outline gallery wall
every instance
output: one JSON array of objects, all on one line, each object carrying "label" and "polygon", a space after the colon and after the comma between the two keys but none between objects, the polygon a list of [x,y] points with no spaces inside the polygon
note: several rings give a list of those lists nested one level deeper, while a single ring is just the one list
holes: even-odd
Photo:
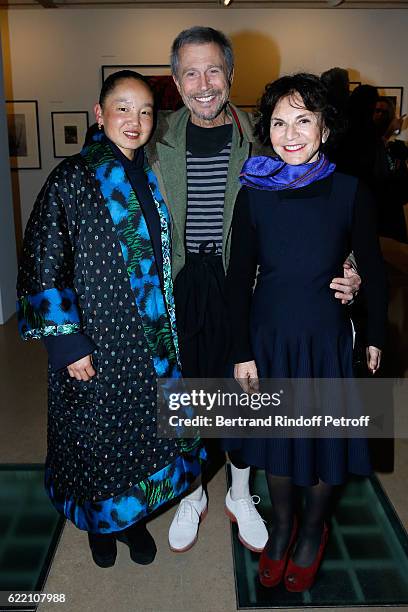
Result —
[{"label": "gallery wall", "polygon": [[299,70],[320,72],[334,66],[349,68],[353,80],[385,86],[404,86],[408,103],[408,72],[406,68],[408,53],[408,10],[286,10],[280,9],[244,10],[238,9],[184,10],[158,9],[144,10],[120,8],[102,9],[13,10],[2,14],[3,48],[6,72],[5,85],[7,98],[38,101],[42,165],[42,170],[21,170],[15,178],[15,191],[21,202],[21,223],[24,228],[35,197],[50,170],[59,161],[53,157],[51,111],[88,111],[92,122],[92,109],[101,84],[101,64],[167,64],[170,42],[181,29],[197,24],[203,24],[222,29],[231,37],[235,48],[237,65],[232,100],[242,104],[250,104],[259,96],[265,83],[281,74]]},{"label": "gallery wall", "polygon": [[2,324],[15,312],[15,287],[17,268],[16,250],[12,198],[11,181],[8,154],[7,156],[8,142],[3,76],[3,65],[2,58],[0,55],[0,149],[2,153],[0,156],[0,185],[1,189],[0,194],[0,270],[0,324]]}]

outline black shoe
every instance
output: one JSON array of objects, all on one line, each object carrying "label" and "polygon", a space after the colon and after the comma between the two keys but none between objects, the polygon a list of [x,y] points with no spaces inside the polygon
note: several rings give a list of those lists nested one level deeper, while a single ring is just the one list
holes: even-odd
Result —
[{"label": "black shoe", "polygon": [[124,543],[129,546],[131,559],[138,564],[147,565],[153,562],[156,555],[157,549],[153,537],[148,531],[146,527],[145,521],[142,520],[134,524],[128,528],[115,534],[117,540]]},{"label": "black shoe", "polygon": [[117,552],[116,540],[113,534],[94,534],[88,532],[88,539],[90,548],[94,562],[100,567],[103,568],[112,567],[115,563]]}]

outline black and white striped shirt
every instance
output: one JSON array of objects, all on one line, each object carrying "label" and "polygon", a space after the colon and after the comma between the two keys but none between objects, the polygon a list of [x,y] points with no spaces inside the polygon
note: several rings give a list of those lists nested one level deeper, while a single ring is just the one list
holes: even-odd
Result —
[{"label": "black and white striped shirt", "polygon": [[[186,247],[188,251],[197,253],[201,244],[205,242],[210,242],[216,244],[216,253],[221,254],[222,250],[224,199],[231,149],[232,125],[227,125],[214,128],[202,128],[190,125],[187,131],[187,154],[186,158],[187,176],[187,191],[186,240]],[[206,250],[210,250],[213,244],[209,244]]]}]

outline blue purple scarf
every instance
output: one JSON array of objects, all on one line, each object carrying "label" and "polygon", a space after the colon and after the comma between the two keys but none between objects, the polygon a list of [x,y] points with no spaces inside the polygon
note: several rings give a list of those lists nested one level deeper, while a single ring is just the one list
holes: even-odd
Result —
[{"label": "blue purple scarf", "polygon": [[250,158],[245,162],[240,175],[240,180],[241,184],[260,189],[275,191],[289,189],[295,189],[306,186],[316,181],[324,179],[333,173],[336,166],[332,163],[322,154],[321,154],[316,162],[296,165],[290,165],[276,157],[259,156]]}]

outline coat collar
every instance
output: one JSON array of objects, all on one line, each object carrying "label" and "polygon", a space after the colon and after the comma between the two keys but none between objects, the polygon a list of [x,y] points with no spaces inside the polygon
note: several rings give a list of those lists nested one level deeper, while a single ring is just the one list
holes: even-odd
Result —
[{"label": "coat collar", "polygon": [[[165,120],[161,122],[157,129],[158,131],[155,138],[156,142],[161,143],[174,148],[177,148],[180,142],[180,134],[185,134],[187,125],[191,115],[189,110],[185,106],[175,112],[166,113]],[[253,127],[250,121],[248,114],[242,111],[238,108],[230,103],[228,103],[227,112],[231,119],[233,125],[242,136],[240,139],[240,146],[243,146],[243,141],[254,142]]]},{"label": "coat collar", "polygon": [[181,375],[178,365],[178,344],[175,317],[175,311],[171,277],[170,256],[170,236],[167,210],[158,187],[156,178],[148,166],[144,167],[149,185],[160,219],[163,260],[164,294],[161,289],[157,266],[147,224],[137,197],[129,181],[123,166],[112,150],[107,139],[101,136],[82,150],[81,154],[95,174],[96,181],[114,225],[129,279],[130,287],[134,295],[136,307],[143,324],[146,339],[152,353],[153,364],[159,377],[177,377]]}]

